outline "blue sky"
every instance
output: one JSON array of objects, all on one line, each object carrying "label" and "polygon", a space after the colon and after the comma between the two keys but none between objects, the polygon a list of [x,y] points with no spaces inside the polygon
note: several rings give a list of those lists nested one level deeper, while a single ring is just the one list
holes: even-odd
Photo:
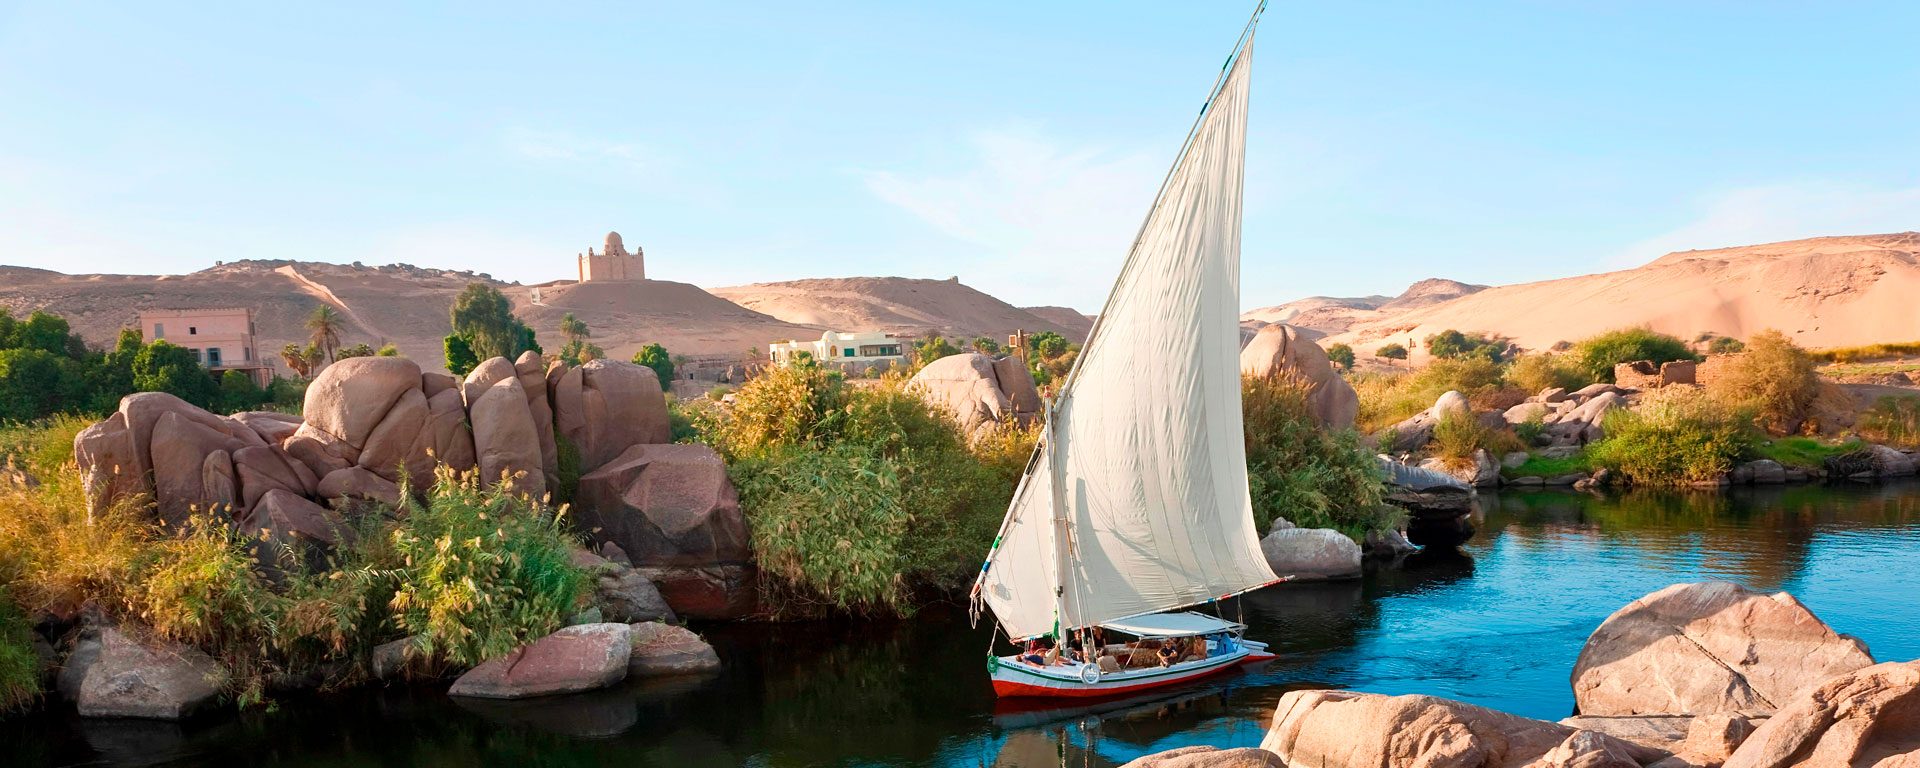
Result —
[{"label": "blue sky", "polygon": [[[529,282],[572,276],[572,256],[615,228],[648,251],[651,276],[708,285],[840,275],[955,276],[1016,303],[1098,307],[1142,214],[1252,4],[1234,3],[744,3],[366,4],[0,4],[0,262],[79,272],[181,272],[244,257],[463,267]],[[1920,229],[1920,64],[1912,44],[1920,3],[1543,2],[1273,3],[1260,26],[1249,133],[1242,303],[1250,308],[1312,294],[1392,293],[1429,275],[1498,284],[1631,266],[1672,250],[1824,235]]]}]

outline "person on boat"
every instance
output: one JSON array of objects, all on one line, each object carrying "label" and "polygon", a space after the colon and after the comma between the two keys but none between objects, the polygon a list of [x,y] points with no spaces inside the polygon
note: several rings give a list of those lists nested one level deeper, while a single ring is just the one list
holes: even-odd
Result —
[{"label": "person on boat", "polygon": [[1206,638],[1197,636],[1190,639],[1189,658],[1197,660],[1204,660],[1209,657],[1208,642]]},{"label": "person on boat", "polygon": [[1045,649],[1040,640],[1036,638],[1028,641],[1025,649],[1019,657],[1021,661],[1037,666],[1046,666]]},{"label": "person on boat", "polygon": [[1182,654],[1179,648],[1183,643],[1179,641],[1168,641],[1162,643],[1157,653],[1160,666],[1165,667],[1171,666],[1181,661]]}]

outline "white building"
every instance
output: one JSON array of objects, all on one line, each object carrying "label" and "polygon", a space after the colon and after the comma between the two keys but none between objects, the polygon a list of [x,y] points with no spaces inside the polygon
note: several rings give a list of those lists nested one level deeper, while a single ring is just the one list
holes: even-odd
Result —
[{"label": "white building", "polygon": [[908,340],[894,335],[880,332],[847,333],[827,331],[818,340],[808,341],[792,340],[770,343],[767,348],[769,361],[778,364],[792,363],[802,353],[821,363],[830,363],[842,366],[868,367],[888,363],[905,364]]}]

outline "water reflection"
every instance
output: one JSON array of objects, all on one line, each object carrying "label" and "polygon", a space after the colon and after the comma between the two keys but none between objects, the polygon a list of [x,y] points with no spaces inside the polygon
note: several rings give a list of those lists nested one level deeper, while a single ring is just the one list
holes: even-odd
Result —
[{"label": "water reflection", "polygon": [[635,683],[593,694],[525,702],[452,701],[435,688],[404,688],[288,700],[278,710],[215,718],[182,727],[131,722],[86,722],[58,713],[0,721],[10,764],[188,765],[244,761],[261,766],[417,765],[868,766],[1114,766],[1141,755],[1191,744],[1257,745],[1278,698],[1291,689],[1332,686],[1390,693],[1431,693],[1540,718],[1559,718],[1572,709],[1567,675],[1584,639],[1606,615],[1638,596],[1675,582],[1715,578],[1792,592],[1838,630],[1862,637],[1880,659],[1920,658],[1920,601],[1911,600],[1910,575],[1920,572],[1920,482],[1889,486],[1744,488],[1725,493],[1639,493],[1605,497],[1561,491],[1483,494],[1476,535],[1457,551],[1423,551],[1359,581],[1278,586],[1220,606],[1278,652],[1276,661],[1182,691],[1173,698],[1102,702],[1044,711],[995,702],[983,670],[989,633],[969,626],[958,606],[935,606],[899,624],[828,623],[702,626],[727,665],[718,676]]}]

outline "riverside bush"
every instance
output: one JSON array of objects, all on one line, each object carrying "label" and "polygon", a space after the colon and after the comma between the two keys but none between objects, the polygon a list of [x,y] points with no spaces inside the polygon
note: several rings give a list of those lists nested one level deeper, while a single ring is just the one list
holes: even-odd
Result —
[{"label": "riverside bush", "polygon": [[1429,447],[1431,453],[1453,467],[1468,467],[1473,465],[1475,452],[1483,449],[1497,460],[1506,453],[1524,450],[1526,445],[1512,430],[1490,428],[1470,413],[1455,411],[1447,413],[1435,426],[1432,441]]},{"label": "riverside bush", "polygon": [[1644,328],[1626,328],[1606,332],[1575,343],[1571,351],[1572,358],[1585,372],[1590,381],[1614,383],[1614,365],[1645,360],[1658,365],[1668,361],[1696,359],[1688,345],[1681,339]]},{"label": "riverside bush", "polygon": [[1714,481],[1725,475],[1740,458],[1752,452],[1755,444],[1749,417],[1700,392],[1671,387],[1646,394],[1637,408],[1609,410],[1604,423],[1606,438],[1588,449],[1593,462],[1620,474],[1628,482],[1640,485],[1675,485]]},{"label": "riverside bush", "polygon": [[1550,388],[1564,388],[1571,392],[1593,382],[1584,369],[1566,360],[1563,356],[1543,353],[1529,353],[1515,358],[1504,373],[1505,381],[1532,395]]},{"label": "riverside bush", "polygon": [[1292,377],[1246,377],[1241,382],[1249,486],[1257,531],[1266,531],[1275,517],[1283,517],[1302,527],[1337,529],[1358,540],[1370,531],[1391,527],[1397,522],[1396,513],[1382,503],[1385,491],[1384,474],[1371,454],[1361,448],[1355,430],[1323,430],[1313,421],[1306,386]]},{"label": "riverside bush", "polygon": [[1778,330],[1764,330],[1749,338],[1746,352],[1725,360],[1721,374],[1710,381],[1707,392],[1727,405],[1752,411],[1760,425],[1776,434],[1790,434],[1799,431],[1809,415],[1820,390],[1813,357]]},{"label": "riverside bush", "polygon": [[1350,378],[1359,400],[1357,426],[1368,432],[1388,427],[1432,406],[1439,396],[1450,390],[1458,391],[1470,398],[1484,398],[1501,391],[1503,379],[1500,366],[1482,356],[1460,359],[1439,359],[1417,372],[1392,374],[1358,374]]},{"label": "riverside bush", "polygon": [[1920,447],[1920,396],[1885,396],[1876,401],[1875,405],[1860,415],[1856,427],[1862,436],[1878,442],[1910,448]]},{"label": "riverside bush", "polygon": [[40,659],[32,644],[32,629],[26,616],[4,596],[0,594],[0,714],[26,709],[40,697]]},{"label": "riverside bush", "polygon": [[1002,519],[1037,432],[1005,427],[968,442],[953,417],[908,391],[905,376],[890,373],[873,386],[849,387],[838,373],[808,362],[770,369],[735,391],[731,407],[716,403],[688,404],[701,438],[725,455],[749,522],[766,603],[778,614],[805,616],[827,610],[864,615],[904,615],[915,611],[921,591],[951,593],[967,586]]}]

